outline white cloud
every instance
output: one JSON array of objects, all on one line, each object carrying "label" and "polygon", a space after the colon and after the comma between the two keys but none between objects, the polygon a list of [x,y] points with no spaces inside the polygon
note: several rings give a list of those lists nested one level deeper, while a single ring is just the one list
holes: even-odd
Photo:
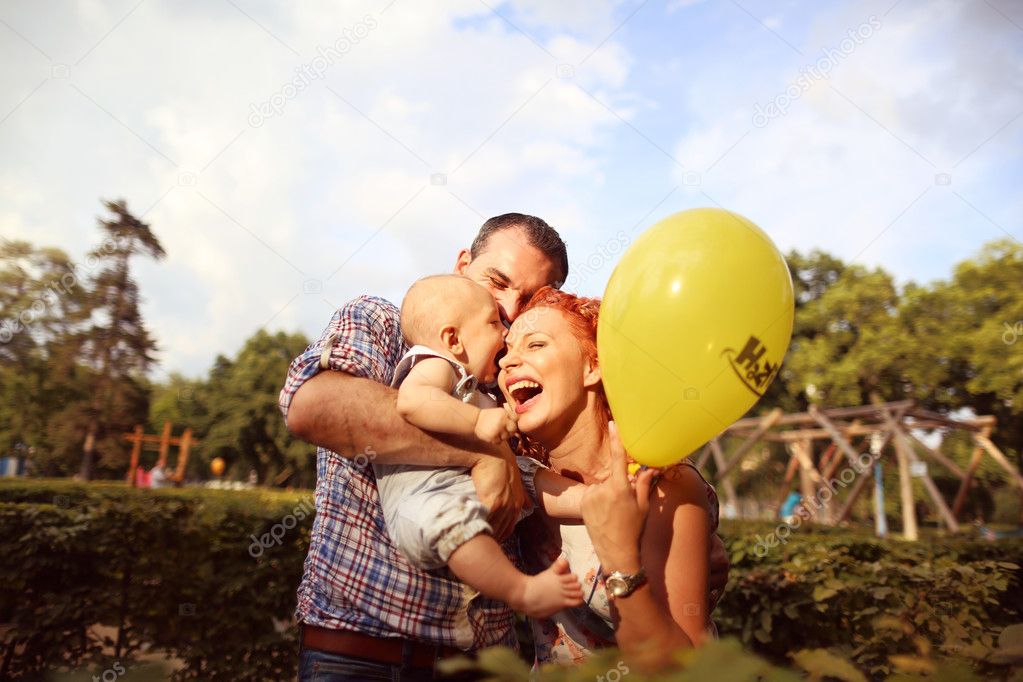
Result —
[{"label": "white cloud", "polygon": [[[755,106],[781,93],[798,72],[888,2],[869,11],[856,4],[819,11],[804,32],[795,13],[779,18],[775,28],[803,48],[804,62],[736,7],[703,6],[672,15],[633,3],[490,3],[527,36],[476,0],[435,3],[398,2],[254,4],[192,3],[129,2],[83,3],[56,15],[29,3],[6,7],[3,18],[39,49],[8,32],[0,46],[0,117],[10,114],[0,126],[0,235],[61,246],[79,257],[97,240],[98,199],[123,197],[152,224],[169,254],[165,262],[137,266],[146,309],[166,369],[202,374],[217,353],[232,354],[260,324],[318,334],[336,305],[363,291],[398,299],[416,276],[447,269],[485,217],[512,210],[540,214],[563,232],[574,264],[582,262],[620,230],[711,198],[760,222],[784,248],[820,246],[852,259],[928,186],[929,192],[860,256],[898,273],[928,273],[950,265],[949,249],[970,250],[1001,232],[951,192],[960,192],[991,219],[1020,235],[1021,196],[1007,189],[1018,170],[1019,120],[959,165],[953,165],[1023,109],[1017,29],[988,8],[945,1],[922,9],[900,2],[873,37],[836,65],[831,80],[817,83],[783,115],[759,130],[750,123]],[[376,24],[299,91],[285,90],[327,49],[369,21]],[[699,187],[671,188],[687,178],[657,146],[702,173]],[[613,262],[587,273],[579,289],[598,294]],[[281,109],[252,128],[252,108],[277,96]],[[653,36],[666,21],[678,28],[677,47]],[[829,87],[830,83],[890,130],[891,135]],[[51,78],[54,63],[67,64],[68,78]],[[952,186],[933,185],[938,172],[951,172]],[[749,43],[746,31],[759,32],[762,42]],[[601,44],[638,7],[628,23]],[[707,27],[698,21],[733,21]]]},{"label": "white cloud", "polygon": [[[942,2],[922,8],[897,7],[873,34],[844,58],[838,59],[828,79],[811,79],[813,85],[790,103],[786,113],[757,128],[752,115],[798,82],[799,70],[779,69],[769,74],[717,73],[718,77],[736,80],[731,92],[746,86],[751,95],[747,104],[735,102],[727,114],[700,118],[701,108],[694,107],[699,122],[675,146],[676,157],[704,171],[701,189],[715,201],[745,214],[766,229],[783,249],[821,247],[845,258],[886,267],[904,281],[908,276],[928,279],[947,273],[948,257],[934,258],[937,245],[963,249],[956,258],[964,258],[984,241],[1006,235],[960,199],[976,195],[979,209],[1023,239],[1017,218],[1013,226],[1005,199],[992,204],[979,200],[984,188],[1007,180],[996,172],[1007,154],[1006,144],[1020,145],[1021,127],[1006,130],[960,166],[955,163],[1023,109],[1022,88],[990,87],[993,72],[1001,83],[1023,83],[1016,28],[961,2]],[[815,63],[826,47],[834,49],[872,13],[859,5],[820,17],[811,28],[803,68]],[[706,78],[689,98],[691,102],[714,98],[712,81]],[[941,173],[950,173],[952,185],[936,184]]]},{"label": "white cloud", "polygon": [[[60,244],[79,257],[97,238],[98,198],[126,197],[137,214],[156,204],[146,216],[169,253],[165,263],[138,265],[147,318],[160,344],[164,369],[204,372],[217,352],[232,353],[262,323],[318,334],[336,304],[360,292],[377,292],[397,298],[417,275],[450,268],[457,249],[469,241],[483,217],[509,210],[533,211],[558,205],[547,217],[584,222],[565,183],[600,175],[588,153],[614,119],[555,71],[559,62],[475,1],[451,4],[397,3],[382,15],[379,1],[341,9],[326,1],[269,9],[238,2],[251,19],[229,5],[143,3],[78,65],[73,62],[91,46],[86,40],[53,59],[69,64],[69,79],[49,80],[0,127],[0,175],[8,201],[0,215],[4,236]],[[525,24],[547,24],[545,41],[560,60],[580,60],[594,48],[581,42],[611,25],[613,7],[587,5],[586,31],[563,35],[559,26],[572,24],[582,8],[552,14],[543,4],[515,7]],[[48,44],[62,44],[75,30],[98,38],[133,7],[79,3],[76,16],[48,27],[33,6],[17,7],[8,20]],[[330,47],[368,17],[378,24],[324,71],[255,129],[249,125],[250,107],[285,91],[302,67],[314,67],[318,47]],[[616,90],[625,84],[629,57],[613,39],[572,77],[594,88]],[[18,47],[19,65],[6,61],[0,72],[18,83],[0,104],[8,112],[52,67],[29,46]],[[303,293],[306,280],[321,281],[322,293]],[[435,172],[448,175],[447,185],[430,184]]]}]

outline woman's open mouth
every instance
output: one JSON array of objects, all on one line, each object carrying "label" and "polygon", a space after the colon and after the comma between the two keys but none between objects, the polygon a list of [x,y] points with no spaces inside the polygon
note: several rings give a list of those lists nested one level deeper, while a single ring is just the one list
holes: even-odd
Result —
[{"label": "woman's open mouth", "polygon": [[521,379],[509,384],[508,387],[508,392],[514,403],[514,409],[517,414],[521,414],[531,408],[538,400],[540,395],[543,391],[543,387],[537,382],[526,379]]}]

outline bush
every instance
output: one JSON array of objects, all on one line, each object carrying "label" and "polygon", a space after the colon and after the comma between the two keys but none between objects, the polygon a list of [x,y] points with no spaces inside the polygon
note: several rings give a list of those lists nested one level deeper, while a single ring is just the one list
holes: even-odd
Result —
[{"label": "bush", "polygon": [[[296,589],[308,541],[312,506],[310,494],[192,490],[135,490],[114,484],[85,485],[48,481],[0,485],[0,554],[8,559],[0,567],[0,622],[14,626],[3,634],[0,679],[36,679],[46,667],[98,664],[108,668],[110,652],[122,662],[147,649],[165,650],[184,661],[183,677],[212,680],[287,679],[295,673],[296,631],[291,625]],[[281,543],[267,535],[269,548],[250,552],[254,539],[273,532]],[[115,627],[117,636],[98,636],[95,624]],[[297,522],[283,533],[275,532],[288,516]]]},{"label": "bush", "polygon": [[777,528],[764,524],[724,524],[722,531],[728,538],[732,571],[728,588],[716,615],[722,633],[738,635],[750,648],[776,662],[785,661],[793,648],[823,648],[849,659],[872,676],[888,675],[893,668],[890,656],[918,654],[921,637],[936,657],[969,661],[980,672],[995,672],[988,662],[1002,629],[1019,621],[1023,597],[1020,567],[1023,563],[1023,540],[998,542],[934,537],[914,544],[896,540],[881,542],[867,535],[828,527],[794,530],[785,543],[767,549],[761,540]]},{"label": "bush", "polygon": [[[0,599],[0,679],[39,679],[48,668],[109,667],[114,659],[129,667],[145,652],[163,651],[181,660],[178,678],[210,680],[284,680],[295,676],[297,632],[291,621],[311,526],[311,493],[202,490],[134,490],[118,484],[82,484],[66,481],[7,481],[0,483]],[[792,674],[775,666],[793,666],[842,678],[850,663],[875,679],[897,670],[921,670],[953,660],[981,674],[1006,674],[1008,657],[996,652],[998,635],[1020,618],[1023,541],[993,543],[942,537],[918,543],[878,542],[868,535],[842,529],[804,527],[765,553],[757,543],[775,528],[769,524],[724,523],[721,527],[733,561],[731,582],[715,615],[723,635],[736,637],[751,652],[740,655],[738,641],[724,642],[689,660],[692,672],[717,661],[729,671],[728,679],[752,679],[753,671],[767,679],[791,679]],[[584,669],[608,672],[619,660],[614,652],[604,652]],[[481,655],[480,664],[504,666],[511,652]],[[551,679],[583,679],[578,671],[553,671]]]}]

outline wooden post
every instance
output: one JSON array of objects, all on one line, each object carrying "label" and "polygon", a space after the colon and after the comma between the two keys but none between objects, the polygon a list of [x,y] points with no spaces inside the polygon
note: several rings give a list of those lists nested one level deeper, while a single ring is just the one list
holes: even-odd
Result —
[{"label": "wooden post", "polygon": [[974,434],[974,438],[977,443],[986,450],[989,455],[1005,470],[1019,487],[1023,492],[1023,477],[990,439],[987,434]]},{"label": "wooden post", "polygon": [[132,444],[132,449],[130,457],[130,462],[127,477],[132,488],[137,487],[137,470],[141,453],[144,433],[142,425],[136,425],[133,434],[127,438]]},{"label": "wooden post", "polygon": [[166,468],[168,456],[171,438],[172,425],[170,421],[164,421],[163,430],[159,445],[159,455],[157,465],[162,468]]},{"label": "wooden post", "polygon": [[179,454],[174,480],[178,483],[182,483],[188,460],[190,447],[192,440],[192,428],[186,428],[180,439]]},{"label": "wooden post", "polygon": [[783,482],[780,487],[778,496],[773,505],[775,512],[776,518],[780,512],[782,506],[790,491],[791,482],[799,468],[799,461],[791,454],[790,457]]},{"label": "wooden post", "polygon": [[859,461],[859,456],[851,446],[844,436],[834,423],[818,410],[815,405],[810,405],[809,412],[814,419],[824,428],[837,446],[845,455],[850,466],[857,468]]},{"label": "wooden post", "polygon": [[[951,532],[959,532],[959,526],[954,516],[942,497],[940,492],[929,475],[925,473],[922,478],[925,489],[936,506],[946,525]],[[885,412],[886,418],[895,434],[895,445],[897,450],[901,448],[910,462],[920,462],[919,458],[911,447],[905,434],[899,425]]]},{"label": "wooden post", "polygon": [[[728,460],[726,464],[718,464],[717,478],[722,481],[739,462],[742,458],[778,420],[782,416],[783,412],[780,408],[776,408],[768,414],[764,416],[754,431],[734,452]],[[716,438],[713,442],[717,442]]]},{"label": "wooden post", "polygon": [[965,476],[965,472],[957,464],[942,453],[939,449],[930,447],[925,444],[918,438],[911,433],[906,432],[906,435],[915,442],[936,460],[947,468],[956,476],[962,480]]},{"label": "wooden post", "polygon": [[[820,475],[812,461],[812,441],[807,440],[793,442],[791,450],[799,464],[801,493],[803,498],[802,504],[815,519],[818,515],[816,505],[817,497],[815,493],[814,485],[821,486],[823,485]],[[820,511],[826,511],[826,507]],[[813,499],[814,504],[810,506]]]},{"label": "wooden post", "polygon": [[821,456],[818,467],[825,479],[826,479],[830,476],[824,472],[829,470],[829,465],[836,452],[836,446],[832,441]]},{"label": "wooden post", "polygon": [[[850,492],[838,514],[837,523],[841,523],[846,520],[851,513],[853,505],[872,477],[872,473],[869,470],[862,473]],[[877,443],[876,454],[874,451],[874,446],[871,447],[872,456],[875,463],[879,461],[881,453],[891,437],[891,432],[885,431],[883,438]],[[853,471],[859,471],[855,466]],[[874,433],[881,433],[880,429]]]},{"label": "wooden post", "polygon": [[[975,439],[975,446],[968,465],[952,506],[952,513],[957,519],[961,518],[962,509],[964,505],[970,487],[977,468],[978,468],[985,450]],[[984,426],[981,435],[987,437],[992,430],[992,426]]]},{"label": "wooden post", "polygon": [[847,520],[855,502],[871,479],[871,472],[868,471],[861,474],[853,486],[845,500],[837,515],[836,523],[841,523]]},{"label": "wooden post", "polygon": [[873,464],[874,495],[875,533],[877,537],[884,538],[888,536],[888,528],[885,507],[885,503],[883,479],[883,463],[879,460]]},{"label": "wooden post", "polygon": [[900,488],[900,503],[903,520],[903,537],[909,541],[918,541],[918,532],[916,512],[909,468],[909,459],[903,448],[895,447],[898,464]]},{"label": "wooden post", "polygon": [[710,455],[711,451],[711,447],[709,441],[702,449],[700,454],[695,463],[695,465],[697,468],[702,470],[706,463]]},{"label": "wooden post", "polygon": [[914,502],[909,456],[905,449],[899,446],[898,435],[892,427],[902,418],[903,412],[899,412],[893,417],[877,393],[871,393],[871,400],[875,407],[879,408],[880,415],[889,427],[890,435],[894,437],[896,445],[895,450],[899,472],[900,494],[900,503],[903,520],[903,536],[906,540],[913,541],[919,540],[916,512]]},{"label": "wooden post", "polygon": [[716,438],[710,441],[711,452],[718,470],[714,479],[721,483],[725,493],[726,503],[731,505],[737,515],[739,510],[735,488],[733,482],[728,478],[721,478],[720,471],[725,465],[725,460],[718,440]]}]

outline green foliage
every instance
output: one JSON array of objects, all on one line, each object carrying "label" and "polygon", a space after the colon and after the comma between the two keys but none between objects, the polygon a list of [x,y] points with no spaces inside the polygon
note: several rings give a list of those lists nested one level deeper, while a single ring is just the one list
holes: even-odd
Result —
[{"label": "green foliage", "polygon": [[[0,553],[6,558],[0,567],[0,621],[14,626],[2,634],[0,679],[38,679],[44,668],[60,666],[106,668],[116,659],[130,665],[140,651],[150,647],[170,652],[183,661],[182,678],[210,680],[281,680],[294,674],[296,632],[291,623],[295,593],[308,543],[311,495],[261,491],[243,493],[197,489],[141,491],[118,485],[42,481],[0,485]],[[251,551],[254,539],[268,533],[290,515],[297,523],[261,552]],[[103,638],[96,625],[112,626],[117,634]]]},{"label": "green foliage", "polygon": [[248,339],[235,360],[218,357],[207,381],[196,389],[196,400],[202,404],[207,413],[203,429],[203,458],[224,457],[228,467],[228,476],[244,477],[250,469],[256,469],[260,482],[312,486],[315,482],[315,459],[313,447],[292,437],[287,429],[278,407],[278,394],[286,376],[290,361],[308,345],[308,340],[301,334],[288,335],[280,331],[273,335],[261,330]]},{"label": "green foliage", "polygon": [[[164,651],[182,660],[179,678],[210,680],[282,680],[294,676],[296,632],[291,619],[309,537],[311,501],[308,493],[190,489],[134,490],[119,484],[79,484],[66,481],[0,481],[0,622],[12,625],[0,635],[0,678],[38,679],[47,667],[106,669],[117,659],[133,671],[142,651]],[[1004,676],[1019,659],[1019,609],[1023,602],[1023,541],[993,543],[953,538],[920,543],[878,542],[868,535],[832,528],[802,528],[781,545],[759,553],[758,540],[773,530],[771,524],[725,523],[722,530],[733,562],[730,584],[714,616],[726,639],[697,653],[680,653],[687,669],[649,678],[633,667],[628,680],[659,679],[796,680],[792,665],[815,679],[859,679],[854,670],[872,679],[938,669],[929,679],[975,679],[977,674]],[[545,668],[543,679],[583,680],[621,670],[618,653],[607,650],[575,669]],[[525,679],[526,665],[509,651],[487,651],[477,661],[496,679]],[[252,539],[275,533],[282,539],[258,545]]]},{"label": "green foliage", "polygon": [[154,361],[155,341],[150,335],[142,318],[138,286],[130,272],[130,259],[143,254],[158,260],[166,254],[150,226],[133,215],[123,201],[105,201],[104,206],[112,215],[112,219],[98,221],[104,240],[88,253],[87,263],[96,263],[86,285],[86,316],[81,327],[73,332],[74,347],[83,364],[95,371],[89,402],[73,407],[69,416],[84,423],[84,440],[80,475],[86,479],[92,478],[97,453],[106,455],[105,465],[116,469],[121,462],[123,451],[120,435],[131,428],[147,410],[146,372]]},{"label": "green foliage", "polygon": [[778,526],[749,523],[723,527],[729,546],[732,570],[729,586],[718,612],[721,633],[737,635],[755,651],[775,661],[784,661],[794,646],[825,649],[850,661],[872,677],[894,672],[891,656],[918,656],[922,645],[937,659],[963,659],[983,670],[1001,629],[1022,619],[1019,609],[1023,602],[1023,540],[988,542],[972,540],[937,538],[917,543],[879,542],[869,536],[831,528],[799,528],[779,544],[764,542]]},{"label": "green foliage", "polygon": [[[873,392],[887,400],[914,399],[927,408],[946,413],[964,409],[997,417],[997,427],[991,438],[1023,469],[1023,286],[1023,245],[1009,239],[989,243],[974,257],[959,263],[950,281],[937,281],[925,286],[912,283],[898,289],[889,273],[848,264],[818,250],[806,255],[794,252],[787,255],[796,295],[796,314],[792,343],[777,378],[755,409],[760,415],[777,406],[787,411],[804,411],[812,401],[822,408],[869,404]],[[994,517],[1008,521],[1022,519],[1019,501],[998,492],[1007,486],[1006,475],[987,457],[979,477],[999,501],[1011,501],[1014,518],[1003,503],[996,508]],[[964,467],[973,446],[951,433],[948,453]],[[789,456],[779,447],[774,447],[770,459],[783,468]],[[743,492],[761,498],[773,494],[751,482],[755,489]]]},{"label": "green foliage", "polygon": [[103,474],[123,473],[125,449],[119,434],[141,420],[147,411],[148,385],[145,375],[155,344],[145,327],[140,313],[138,287],[129,270],[129,258],[142,253],[159,259],[164,253],[150,227],[133,216],[123,201],[103,203],[114,219],[99,221],[103,241],[88,254],[84,263],[76,264],[57,248],[36,248],[24,242],[0,242],[0,379],[3,401],[0,410],[0,453],[29,454],[36,471],[53,475],[72,473],[75,456],[82,456],[81,473],[89,478],[97,466]]}]

